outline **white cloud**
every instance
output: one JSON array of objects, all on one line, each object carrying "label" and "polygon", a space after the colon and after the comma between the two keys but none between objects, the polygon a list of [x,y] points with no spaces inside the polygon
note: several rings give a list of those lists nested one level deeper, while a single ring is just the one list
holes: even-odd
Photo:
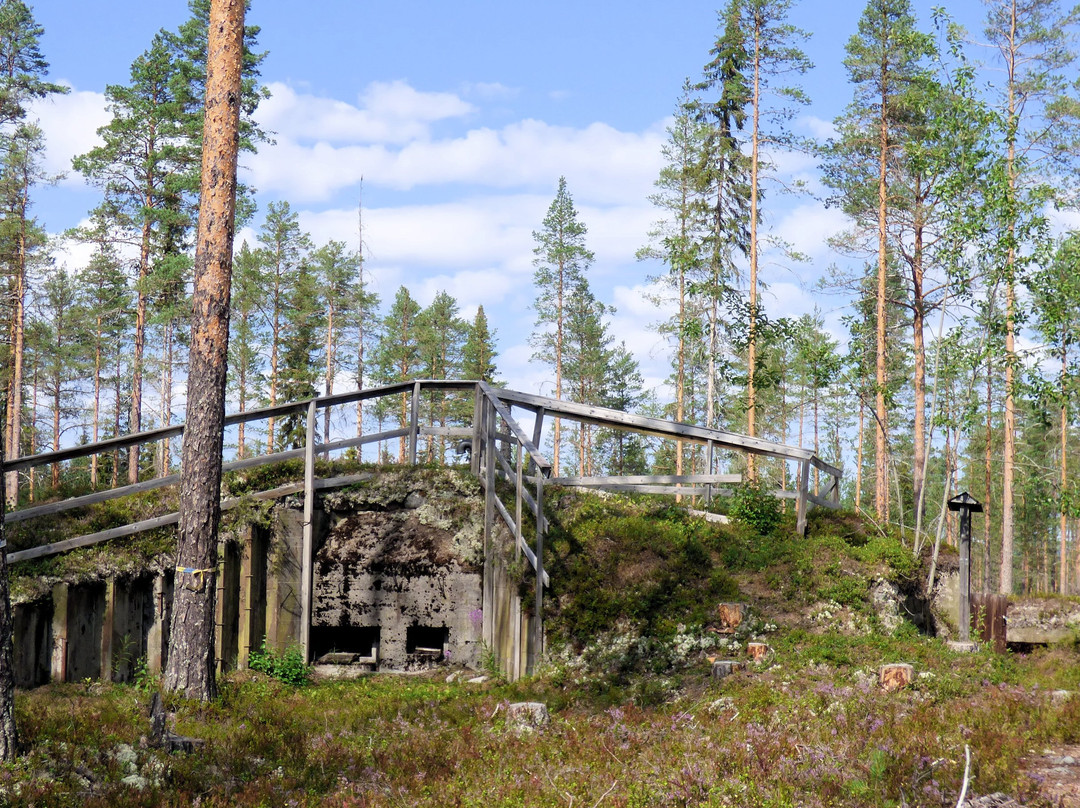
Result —
[{"label": "white cloud", "polygon": [[[334,100],[300,94],[285,85],[274,85],[275,96],[260,106],[260,121],[278,133],[276,146],[267,145],[247,161],[253,184],[261,190],[299,201],[323,201],[359,183],[361,177],[374,184],[399,190],[450,183],[465,183],[500,189],[552,187],[559,175],[567,175],[576,197],[608,202],[645,198],[661,166],[662,128],[658,126],[641,133],[623,132],[600,122],[582,128],[560,127],[529,119],[497,129],[479,127],[445,138],[430,138],[429,126],[433,121],[463,116],[473,108],[450,94],[421,94],[399,81],[368,91],[368,106],[362,109]],[[428,110],[416,99],[438,97]]]},{"label": "white cloud", "polygon": [[67,183],[82,184],[81,176],[72,172],[71,161],[73,157],[85,153],[101,142],[95,131],[112,120],[103,94],[94,92],[73,90],[65,95],[57,95],[35,102],[30,109],[30,117],[37,117],[46,136],[45,169],[52,174],[68,172]]},{"label": "white cloud", "polygon": [[[795,250],[808,256],[812,259],[820,260],[833,254],[827,240],[848,227],[850,222],[843,212],[835,208],[827,208],[819,202],[811,202],[797,206],[780,218],[772,229],[772,233],[787,242]],[[821,267],[814,267],[815,274],[819,276]]]},{"label": "white cloud", "polygon": [[285,140],[403,144],[428,135],[430,125],[437,121],[469,115],[475,108],[454,94],[442,92],[421,92],[401,80],[392,82],[376,82],[369,85],[359,97],[359,105],[298,92],[291,86],[277,82],[269,83],[271,97],[260,104],[257,114],[259,122]]},{"label": "white cloud", "polygon": [[833,122],[811,115],[806,115],[797,117],[796,124],[809,132],[815,139],[824,140],[836,137],[837,131]]}]

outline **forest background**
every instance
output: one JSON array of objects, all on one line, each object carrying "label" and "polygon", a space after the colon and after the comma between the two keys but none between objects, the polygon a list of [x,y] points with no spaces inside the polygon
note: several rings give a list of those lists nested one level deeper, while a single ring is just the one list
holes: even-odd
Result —
[{"label": "forest background", "polygon": [[[805,445],[845,470],[844,501],[905,532],[913,545],[956,538],[943,498],[967,487],[989,507],[977,550],[979,582],[987,588],[1074,591],[1080,575],[1074,483],[1076,321],[1080,307],[1071,254],[1077,65],[1072,10],[1054,2],[956,4],[946,10],[968,33],[926,5],[884,0],[830,9],[825,21],[817,4],[743,0],[718,9],[706,2],[637,10],[610,3],[545,4],[543,11],[420,3],[414,16],[341,2],[299,16],[292,3],[256,2],[251,10],[247,151],[241,158],[248,216],[237,238],[230,396],[236,410],[405,377],[483,377],[525,390],[656,414]],[[10,21],[9,52],[27,53],[28,34],[41,59],[6,74],[3,258],[9,280],[8,445],[22,454],[182,420],[187,290],[203,3],[48,4]],[[581,431],[552,446],[577,471],[691,471],[702,463],[693,453]],[[174,466],[178,458],[163,450],[77,473],[116,478]],[[290,424],[240,437],[232,449],[242,454],[296,440]],[[790,469],[765,464],[744,471],[773,485],[790,486]],[[32,491],[9,480],[9,502]],[[460,417],[432,404],[430,418]],[[27,7],[5,0],[5,14]]]}]

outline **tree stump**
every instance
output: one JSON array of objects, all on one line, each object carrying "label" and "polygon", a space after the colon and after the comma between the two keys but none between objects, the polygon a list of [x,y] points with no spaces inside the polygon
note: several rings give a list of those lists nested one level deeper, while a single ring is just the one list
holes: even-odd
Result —
[{"label": "tree stump", "polygon": [[888,692],[893,692],[908,686],[912,683],[914,676],[914,670],[912,665],[903,663],[884,664],[879,671],[879,682],[882,688]]},{"label": "tree stump", "polygon": [[722,679],[743,668],[744,663],[734,660],[717,660],[712,663],[711,677],[718,679]]},{"label": "tree stump", "polygon": [[718,613],[721,626],[721,630],[727,633],[733,632],[742,622],[744,615],[744,604],[740,603],[720,603],[718,606]]},{"label": "tree stump", "polygon": [[751,642],[747,644],[747,650],[748,656],[756,662],[762,661],[768,654],[770,650],[769,646],[767,644],[758,642]]}]

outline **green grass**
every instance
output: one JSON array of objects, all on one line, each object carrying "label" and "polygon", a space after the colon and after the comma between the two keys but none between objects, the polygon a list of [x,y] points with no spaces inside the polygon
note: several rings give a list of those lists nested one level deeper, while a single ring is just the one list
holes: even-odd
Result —
[{"label": "green grass", "polygon": [[[940,642],[902,634],[893,638],[792,634],[777,643],[773,663],[713,682],[704,663],[685,676],[675,700],[649,708],[597,698],[586,684],[567,685],[548,675],[510,685],[447,684],[442,678],[381,676],[295,688],[258,674],[234,675],[223,681],[219,700],[207,705],[171,700],[177,732],[206,739],[198,753],[169,755],[138,743],[148,731],[148,695],[131,686],[91,684],[52,686],[17,695],[17,718],[27,752],[18,763],[0,770],[5,805],[111,805],[362,806],[441,805],[486,806],[612,805],[617,806],[815,806],[952,805],[960,788],[965,744],[972,750],[979,793],[1029,794],[1032,786],[1018,765],[1029,750],[1077,740],[1080,729],[1080,696],[1056,705],[1048,689],[1069,680],[1063,666],[1080,661],[1059,649],[1025,657],[951,654]],[[914,662],[920,675],[911,689],[888,695],[873,685],[869,674],[879,661],[900,656]],[[507,723],[507,701],[542,700],[553,707],[552,725],[540,732],[519,735]],[[142,789],[121,783],[134,769],[117,760],[122,744],[134,749],[135,769],[149,780]]]}]

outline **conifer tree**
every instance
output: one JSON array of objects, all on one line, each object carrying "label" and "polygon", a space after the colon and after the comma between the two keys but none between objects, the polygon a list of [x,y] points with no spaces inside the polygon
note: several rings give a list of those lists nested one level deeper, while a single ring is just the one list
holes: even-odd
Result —
[{"label": "conifer tree", "polygon": [[[394,302],[382,323],[382,333],[375,355],[376,378],[380,383],[387,384],[412,380],[423,366],[420,344],[421,329],[418,321],[421,313],[421,307],[411,296],[406,287],[401,286],[396,294]],[[401,393],[399,409],[399,428],[406,428],[409,423],[408,393]],[[404,463],[406,454],[406,440],[403,436],[399,442],[398,463]]]},{"label": "conifer tree", "polygon": [[496,364],[495,331],[490,328],[483,306],[479,305],[472,323],[467,326],[467,333],[462,352],[462,379],[483,381],[493,385],[498,385]]},{"label": "conifer tree", "polygon": [[[462,369],[464,344],[468,327],[467,323],[458,316],[458,306],[456,300],[443,290],[436,294],[431,304],[420,313],[418,319],[421,366],[420,373],[427,379],[449,379],[458,377]],[[447,426],[452,411],[450,395],[442,391],[434,390],[430,392],[428,421],[433,425]],[[429,438],[427,451],[429,463],[437,459],[441,462],[445,456],[445,437],[440,437],[438,441]]]},{"label": "conifer tree", "polygon": [[[323,381],[323,395],[331,395],[334,391],[334,381],[346,364],[344,354],[347,348],[348,321],[347,312],[357,299],[358,292],[356,286],[360,268],[360,255],[348,251],[344,242],[332,240],[314,251],[311,256],[311,268],[318,285],[317,290],[324,314],[325,321],[323,354],[325,359],[325,369]],[[328,444],[330,437],[331,408],[324,409],[323,442]]]},{"label": "conifer tree", "polygon": [[[563,399],[564,370],[569,298],[581,282],[593,260],[593,253],[585,246],[586,226],[580,222],[564,176],[560,177],[556,195],[547,212],[540,231],[534,231],[534,279],[537,295],[534,305],[536,324],[530,342],[535,351],[533,358],[550,365],[554,373],[554,398]],[[561,419],[555,418],[553,430],[553,475],[558,476],[560,463]]]},{"label": "conifer tree", "polygon": [[[230,308],[229,381],[239,412],[246,412],[250,402],[259,400],[262,392],[264,342],[258,326],[258,307],[265,292],[263,288],[263,257],[245,241],[234,257]],[[248,439],[245,422],[241,422],[238,426],[237,452],[240,459],[248,456]]]},{"label": "conifer tree", "polygon": [[[288,312],[288,302],[296,284],[296,277],[311,247],[310,237],[300,229],[298,217],[287,202],[271,202],[258,237],[261,247],[259,254],[263,260],[263,283],[262,320],[270,350],[267,386],[269,403],[272,407],[279,402],[280,394],[282,353],[284,349],[284,333]],[[275,434],[276,418],[270,417],[267,424],[267,449],[272,452],[278,444]]]},{"label": "conifer tree", "polygon": [[[767,152],[770,147],[793,145],[793,139],[784,126],[792,114],[791,103],[807,104],[810,100],[800,88],[777,83],[786,75],[804,73],[812,66],[799,45],[808,38],[808,34],[787,22],[792,0],[744,0],[739,14],[745,31],[749,81],[750,126],[748,242],[747,358],[747,435],[757,436],[758,385],[756,377],[758,361],[759,271],[761,240],[758,232],[761,216],[762,178],[771,169]],[[752,480],[755,474],[755,454],[747,454],[748,475]]]},{"label": "conifer tree", "polygon": [[890,210],[897,202],[894,194],[895,170],[921,90],[928,77],[924,62],[932,50],[931,38],[917,31],[909,0],[869,0],[859,21],[858,32],[848,42],[845,62],[856,96],[839,123],[840,135],[830,154],[826,180],[840,191],[843,209],[856,220],[857,226],[876,231],[876,243],[874,441],[875,470],[874,513],[879,522],[887,521],[889,508],[888,475],[888,343],[887,336],[890,266],[888,231]]},{"label": "conifer tree", "polygon": [[1074,87],[1065,73],[1076,60],[1072,45],[1080,9],[1061,6],[1051,0],[989,0],[986,33],[1001,59],[1005,80],[997,89],[1001,130],[1001,168],[998,186],[992,191],[999,227],[997,274],[1003,286],[1005,335],[1004,354],[1004,445],[1002,463],[1002,561],[1000,569],[999,592],[1012,594],[1015,527],[1015,479],[1017,459],[1017,407],[1019,356],[1015,341],[1023,316],[1018,290],[1036,253],[1047,246],[1041,212],[1047,198],[1055,193],[1044,181],[1045,173],[1054,164],[1065,165],[1077,152],[1080,117]]},{"label": "conifer tree", "polygon": [[[671,380],[675,395],[673,417],[679,423],[687,421],[687,379],[691,354],[700,336],[700,302],[691,293],[691,284],[703,266],[703,249],[705,238],[705,225],[699,200],[698,170],[701,163],[707,128],[698,118],[691,102],[691,87],[686,84],[662,151],[666,162],[655,184],[657,190],[649,199],[662,213],[663,217],[649,234],[651,245],[638,251],[638,258],[652,258],[662,261],[668,270],[660,280],[670,290],[677,304],[676,312],[668,322],[659,324],[658,330],[674,343]],[[674,467],[676,474],[683,474],[684,448],[681,440],[676,445]]]},{"label": "conifer tree", "polygon": [[196,247],[191,349],[188,389],[188,412],[183,442],[180,493],[180,520],[177,544],[177,578],[174,592],[169,651],[163,686],[188,698],[209,702],[217,692],[214,671],[214,578],[218,539],[229,322],[230,281],[235,227],[236,173],[239,144],[240,97],[245,6],[243,0],[212,0],[209,38],[199,215]]}]

